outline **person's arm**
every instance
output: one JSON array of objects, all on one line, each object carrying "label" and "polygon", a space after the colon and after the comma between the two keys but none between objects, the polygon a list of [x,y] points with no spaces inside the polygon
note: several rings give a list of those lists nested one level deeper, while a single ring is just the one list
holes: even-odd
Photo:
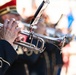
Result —
[{"label": "person's arm", "polygon": [[16,23],[15,19],[10,19],[12,20],[5,20],[5,21],[2,28],[1,27],[0,30],[2,29],[4,31],[1,33],[0,34],[4,34],[0,37],[0,75],[4,75],[7,70],[11,65],[17,57],[16,51],[15,50],[13,46],[15,45],[13,43],[18,36],[19,31],[20,33],[20,28],[18,28],[18,24]]},{"label": "person's arm", "polygon": [[17,57],[16,51],[14,49],[11,45],[11,44],[4,40],[0,40],[0,75],[4,75],[6,71],[11,65]]}]

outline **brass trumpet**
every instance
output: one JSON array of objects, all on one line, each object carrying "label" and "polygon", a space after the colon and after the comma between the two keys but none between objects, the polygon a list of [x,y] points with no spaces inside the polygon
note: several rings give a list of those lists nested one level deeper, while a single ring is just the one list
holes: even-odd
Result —
[{"label": "brass trumpet", "polygon": [[66,36],[58,37],[60,38],[51,37],[40,34],[33,32],[34,31],[31,32],[23,30],[22,29],[21,34],[23,34],[29,36],[31,36],[31,38],[36,38],[37,39],[42,38],[44,40],[44,44],[46,42],[53,44],[57,47],[60,47],[60,49],[64,46],[66,38]]},{"label": "brass trumpet", "polygon": [[65,45],[64,46],[69,43],[71,43],[69,42],[73,40],[76,39],[76,35],[75,37],[74,35],[69,33],[65,34],[63,34],[63,33],[59,31],[59,33],[56,29],[52,28],[47,28],[47,34],[48,32],[49,36],[54,37],[60,37],[65,36]]},{"label": "brass trumpet", "polygon": [[[22,47],[28,48],[30,50],[35,50],[41,53],[45,50],[44,49],[45,42],[51,43],[55,45],[56,46],[60,45],[58,46],[62,47],[64,45],[65,41],[65,37],[55,38],[46,36],[36,33],[35,34],[32,30],[32,32],[24,30],[21,30],[20,34],[21,34],[25,35],[29,37],[31,41],[30,43],[21,41],[13,42],[16,44]],[[37,44],[35,45],[33,44],[33,40],[36,39],[37,39]],[[41,42],[41,47],[38,47],[39,42]],[[4,25],[0,23],[0,27],[2,27]]]},{"label": "brass trumpet", "polygon": [[[31,33],[29,35],[28,32],[25,30],[22,30],[20,33],[21,34],[23,34],[27,36],[30,38],[31,42],[30,43],[21,41],[15,41],[14,44],[27,48],[30,50],[36,50],[40,52],[40,53],[44,51],[44,43],[45,43],[43,39],[39,37],[33,37]],[[37,39],[37,44],[35,45],[32,43],[34,38]],[[41,47],[39,49],[38,45],[40,41],[41,43]],[[3,25],[4,24],[0,23],[0,27],[3,27]],[[25,31],[27,33],[25,34],[24,31]]]}]

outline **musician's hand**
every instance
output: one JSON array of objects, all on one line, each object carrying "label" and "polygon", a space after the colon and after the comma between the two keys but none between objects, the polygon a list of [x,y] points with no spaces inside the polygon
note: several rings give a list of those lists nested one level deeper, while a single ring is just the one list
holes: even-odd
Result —
[{"label": "musician's hand", "polygon": [[12,19],[9,21],[10,20],[5,20],[3,27],[4,31],[3,39],[7,41],[13,46],[13,43],[17,37],[20,31],[20,28],[18,28],[18,25],[16,21],[14,20],[16,19]]}]

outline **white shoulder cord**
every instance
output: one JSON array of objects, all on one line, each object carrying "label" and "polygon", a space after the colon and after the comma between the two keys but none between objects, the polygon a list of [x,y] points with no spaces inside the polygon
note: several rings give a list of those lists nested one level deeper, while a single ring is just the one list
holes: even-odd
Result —
[{"label": "white shoulder cord", "polygon": [[[0,62],[1,62],[0,69],[2,67],[2,61],[4,62],[10,66],[10,63],[8,61],[4,60],[2,57],[0,57]],[[1,61],[1,60],[3,60]]]}]

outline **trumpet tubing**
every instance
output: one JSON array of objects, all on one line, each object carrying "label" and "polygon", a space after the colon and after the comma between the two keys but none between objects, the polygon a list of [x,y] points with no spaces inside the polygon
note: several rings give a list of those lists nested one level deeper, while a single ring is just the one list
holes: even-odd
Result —
[{"label": "trumpet tubing", "polygon": [[[25,30],[23,30],[19,33],[22,34],[29,36],[29,39],[31,36],[31,42],[30,43],[21,41],[16,41],[13,43],[22,47],[28,48],[30,50],[34,51],[35,50],[39,52],[40,53],[42,53],[44,50],[44,45],[45,43],[43,39],[39,37],[34,37],[33,38],[31,33],[27,34],[29,33]],[[35,45],[32,43],[34,39],[34,38],[37,39],[37,44]],[[39,42],[41,42],[41,47],[38,47]],[[0,27],[3,27],[3,25],[4,24],[0,23]],[[26,31],[26,34],[23,32]]]},{"label": "trumpet tubing", "polygon": [[[30,28],[32,26],[30,24],[20,21],[15,21],[19,24],[19,28],[21,24],[22,25],[27,28]],[[33,29],[37,29],[37,26],[33,25],[32,28]],[[0,27],[3,27],[3,25],[4,24],[0,23]]]},{"label": "trumpet tubing", "polygon": [[[58,46],[58,45],[62,47],[63,46],[65,41],[65,37],[64,36],[59,38],[50,37],[39,34],[32,31],[32,32],[24,30],[21,30],[20,34],[22,34],[30,37],[28,38],[31,38],[31,42],[29,42],[31,43],[20,41],[14,43],[16,44],[23,47],[28,48],[30,50],[36,50],[40,52],[41,54],[44,50],[44,48],[45,42],[46,42],[54,44]],[[35,46],[32,42],[34,39],[35,39],[37,39],[37,44]],[[40,41],[41,43],[42,44],[40,48],[39,49],[38,45]],[[3,24],[0,23],[0,27],[3,27]]]},{"label": "trumpet tubing", "polygon": [[[22,42],[22,41],[15,42],[15,44],[19,45],[30,49],[29,50],[36,50],[39,51],[40,53],[44,51],[44,44],[45,44],[45,39],[48,39],[53,41],[57,39],[50,39],[44,36],[41,36],[32,32],[28,32],[26,30],[21,31],[20,34],[23,34],[29,36],[29,39],[31,37],[31,42],[30,43],[27,43],[27,42]],[[48,5],[50,1],[49,0],[43,0],[42,3],[40,5],[37,10],[36,13],[34,15],[33,19],[31,21],[30,24],[23,24],[26,25],[31,28],[32,27],[33,28],[33,26],[35,26],[35,24],[37,24],[38,23],[38,21],[41,16],[44,10],[45,10]],[[34,38],[37,39],[37,44],[35,45],[32,42]],[[42,45],[41,45],[41,47],[38,47],[39,42],[41,42]],[[3,24],[0,23],[0,27],[3,27]],[[19,21],[17,21],[19,23]],[[46,38],[44,39],[44,38]]]},{"label": "trumpet tubing", "polygon": [[[21,23],[22,26],[22,23],[24,27],[29,28],[31,27],[31,24],[26,23],[21,21],[17,21],[17,22],[20,26]],[[32,28],[33,29],[37,29],[37,26],[33,25]]]},{"label": "trumpet tubing", "polygon": [[65,36],[57,38],[45,36],[34,32],[31,32],[23,30],[22,29],[21,34],[23,34],[28,36],[32,36],[34,38],[39,39],[37,38],[42,38],[44,41],[45,42],[51,43],[57,45],[58,47],[58,45],[62,47],[63,45],[64,47],[65,40]]}]

